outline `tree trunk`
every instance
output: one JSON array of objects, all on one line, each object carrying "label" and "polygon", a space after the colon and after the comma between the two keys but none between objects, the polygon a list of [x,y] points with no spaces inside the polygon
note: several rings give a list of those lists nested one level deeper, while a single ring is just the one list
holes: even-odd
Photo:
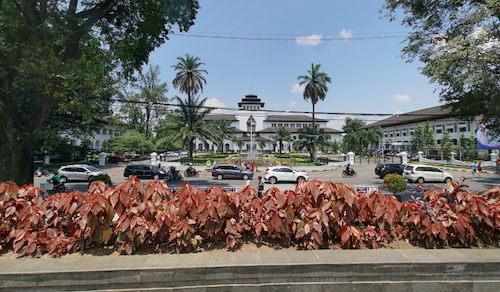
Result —
[{"label": "tree trunk", "polygon": [[315,150],[316,138],[315,121],[315,104],[316,103],[312,102],[313,108],[312,119],[312,123],[313,143],[311,155],[311,162],[314,162],[315,160]]},{"label": "tree trunk", "polygon": [[33,182],[33,170],[31,169],[31,160],[30,137],[27,135],[18,135],[11,133],[9,140],[2,136],[2,140],[0,143],[0,182],[13,181],[19,186],[29,184]]}]

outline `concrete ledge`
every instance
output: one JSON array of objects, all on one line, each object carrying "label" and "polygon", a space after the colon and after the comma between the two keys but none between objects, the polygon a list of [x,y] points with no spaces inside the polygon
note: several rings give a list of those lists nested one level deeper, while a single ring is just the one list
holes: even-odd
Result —
[{"label": "concrete ledge", "polygon": [[341,250],[254,252],[214,252],[210,253],[119,256],[78,256],[59,259],[0,259],[0,291],[175,291],[179,290],[188,291],[333,291],[427,291],[497,291],[500,284],[500,254],[497,249],[389,250]]}]

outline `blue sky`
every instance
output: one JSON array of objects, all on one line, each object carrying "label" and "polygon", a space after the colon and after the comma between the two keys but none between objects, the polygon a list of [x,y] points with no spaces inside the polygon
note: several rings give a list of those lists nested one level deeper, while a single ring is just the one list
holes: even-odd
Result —
[{"label": "blue sky", "polygon": [[[255,94],[265,102],[265,109],[297,111],[312,111],[311,101],[305,101],[297,85],[299,75],[306,75],[312,64],[321,64],[321,70],[329,75],[332,79],[326,99],[317,104],[315,111],[345,113],[403,113],[438,105],[439,99],[435,85],[429,84],[428,79],[419,73],[420,62],[407,63],[400,57],[404,38],[360,39],[381,36],[407,35],[408,29],[400,25],[400,19],[390,23],[379,11],[384,4],[383,0],[327,0],[306,1],[300,0],[244,1],[212,0],[200,1],[201,8],[190,31],[182,35],[172,35],[167,42],[151,54],[149,63],[161,66],[161,79],[169,84],[168,96],[186,97],[173,88],[172,81],[176,73],[171,66],[177,63],[176,58],[188,54],[198,56],[205,65],[207,83],[201,96],[209,98],[208,105],[234,108],[245,95],[251,93]],[[333,115],[320,115],[331,120],[330,126],[340,130],[345,116]],[[206,37],[197,37],[194,35],[245,38],[272,38],[281,40],[250,40]],[[352,118],[362,118],[369,123],[381,118],[373,117],[362,117],[351,115]],[[308,37],[319,41],[299,41],[296,39]]]}]

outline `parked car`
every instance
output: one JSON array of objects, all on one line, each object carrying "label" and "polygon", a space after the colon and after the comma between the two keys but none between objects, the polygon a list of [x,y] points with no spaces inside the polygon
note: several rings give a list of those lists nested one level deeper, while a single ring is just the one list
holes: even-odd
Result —
[{"label": "parked car", "polygon": [[403,164],[397,163],[381,163],[376,166],[375,170],[375,174],[379,176],[379,178],[383,179],[387,174],[398,174],[402,175],[405,167]]},{"label": "parked car", "polygon": [[439,182],[448,182],[453,180],[453,176],[451,174],[436,167],[423,165],[408,165],[404,170],[404,175],[403,173],[404,178],[411,182],[415,181],[419,183],[430,182],[430,181]]},{"label": "parked car", "polygon": [[153,179],[155,180],[162,179],[166,178],[167,172],[164,170],[154,166],[138,164],[139,165],[129,165],[125,168],[124,173],[124,177],[128,177],[133,175],[138,177],[139,178]]},{"label": "parked car", "polygon": [[182,151],[181,150],[180,155],[188,155],[188,151]]},{"label": "parked car", "polygon": [[236,165],[228,164],[217,164],[212,170],[212,177],[216,177],[220,180],[224,179],[225,178],[239,178],[245,180],[247,180],[253,178],[254,173],[250,170],[244,169],[241,167]]},{"label": "parked car", "polygon": [[166,156],[169,157],[178,157],[179,155],[178,153],[170,151],[168,151],[167,153],[166,151]]},{"label": "parked car", "polygon": [[309,178],[308,174],[305,172],[295,170],[289,167],[282,166],[270,167],[265,171],[264,179],[268,181],[273,185],[279,181],[293,181],[298,183],[303,180],[308,180]]},{"label": "parked car", "polygon": [[92,177],[100,175],[107,175],[107,172],[98,169],[92,166],[86,165],[68,165],[66,166],[61,166],[57,171],[63,182],[74,181],[89,181]]},{"label": "parked car", "polygon": [[111,163],[127,162],[127,163],[131,160],[117,156],[111,156],[108,158],[108,162]]}]

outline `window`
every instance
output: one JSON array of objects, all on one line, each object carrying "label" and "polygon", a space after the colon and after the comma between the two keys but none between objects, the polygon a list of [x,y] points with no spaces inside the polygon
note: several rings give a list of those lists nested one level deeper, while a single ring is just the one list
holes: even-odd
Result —
[{"label": "window", "polygon": [[440,145],[441,144],[441,140],[437,140],[437,145]]},{"label": "window", "polygon": [[103,129],[102,133],[103,131],[103,135],[106,135],[107,134],[107,130],[105,129]]},{"label": "window", "polygon": [[396,133],[396,137],[399,137],[401,135],[398,133]]},{"label": "window", "polygon": [[289,124],[284,124],[284,127],[289,127]]},{"label": "window", "polygon": [[301,125],[300,123],[296,125],[298,126],[296,127],[299,127],[300,129]]},{"label": "window", "polygon": [[297,138],[297,136],[293,136],[293,139],[296,140]]},{"label": "window", "polygon": [[109,131],[109,135],[112,136],[113,134],[113,130],[110,129]]},{"label": "window", "polygon": [[440,129],[436,129],[436,133],[438,134],[442,133],[442,130]]},{"label": "window", "polygon": [[461,132],[466,132],[467,128],[465,127],[460,127],[459,130]]},{"label": "window", "polygon": [[407,133],[405,132],[404,131],[403,136],[407,136]]},{"label": "window", "polygon": [[272,127],[276,127],[276,123],[274,123],[273,122]]}]

